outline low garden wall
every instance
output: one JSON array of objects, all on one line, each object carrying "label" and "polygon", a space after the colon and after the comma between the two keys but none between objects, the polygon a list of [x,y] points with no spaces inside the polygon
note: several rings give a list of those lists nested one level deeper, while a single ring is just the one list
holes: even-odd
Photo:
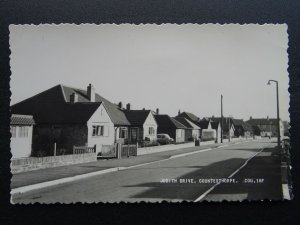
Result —
[{"label": "low garden wall", "polygon": [[14,159],[11,160],[11,171],[13,174],[23,172],[41,169],[61,166],[75,164],[91,162],[97,161],[97,157],[96,153],[85,153],[83,154],[62,155],[58,156],[38,157],[33,157]]},{"label": "low garden wall", "polygon": [[[174,144],[164,145],[148,147],[138,148],[137,155],[141,155],[150,154],[158,152],[166,151],[175,150],[183,148],[195,147],[195,143],[194,142],[190,142],[188,143],[178,144]],[[213,144],[215,143],[214,139],[213,141],[206,141],[200,142],[200,146]]]},{"label": "low garden wall", "polygon": [[148,147],[138,148],[137,153],[137,155],[141,155],[150,154],[158,152],[173,150],[179,149],[182,148],[186,148],[195,146],[195,143],[193,142],[189,142],[191,143],[175,144],[164,145]]}]

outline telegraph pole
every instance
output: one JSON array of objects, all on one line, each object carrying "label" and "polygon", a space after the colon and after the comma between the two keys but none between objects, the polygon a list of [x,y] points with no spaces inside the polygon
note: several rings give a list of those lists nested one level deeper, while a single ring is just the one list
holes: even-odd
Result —
[{"label": "telegraph pole", "polygon": [[276,92],[277,108],[277,134],[278,132],[277,137],[277,143],[279,149],[280,147],[281,138],[280,135],[280,122],[279,107],[279,96],[278,85],[278,81],[274,80],[269,80],[267,84],[270,85],[272,81],[273,82],[276,83]]},{"label": "telegraph pole", "polygon": [[223,143],[223,95],[221,95],[221,143]]}]

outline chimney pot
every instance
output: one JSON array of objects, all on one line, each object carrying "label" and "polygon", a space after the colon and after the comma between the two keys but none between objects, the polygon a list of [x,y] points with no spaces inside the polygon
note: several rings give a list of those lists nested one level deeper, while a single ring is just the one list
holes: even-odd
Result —
[{"label": "chimney pot", "polygon": [[118,103],[118,107],[122,109],[123,107],[123,105],[121,101]]},{"label": "chimney pot", "polygon": [[87,94],[88,98],[90,101],[91,102],[95,102],[95,92],[94,88],[92,84],[89,84],[88,88],[87,86]]},{"label": "chimney pot", "polygon": [[74,103],[78,102],[78,95],[76,93],[72,93],[70,96],[70,103]]}]

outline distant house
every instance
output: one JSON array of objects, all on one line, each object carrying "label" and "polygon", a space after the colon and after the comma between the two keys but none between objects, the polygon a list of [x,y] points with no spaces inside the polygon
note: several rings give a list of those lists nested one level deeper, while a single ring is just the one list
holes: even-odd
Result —
[{"label": "distant house", "polygon": [[32,138],[33,126],[35,123],[33,119],[33,116],[29,115],[12,114],[11,119],[10,127],[11,133],[11,148],[12,158],[16,158],[29,157],[31,156],[32,144]]},{"label": "distant house", "polygon": [[188,112],[184,112],[180,113],[180,111],[179,111],[177,116],[175,117],[183,117],[195,123],[195,122],[199,122],[200,120],[201,119],[192,113]]},{"label": "distant house", "polygon": [[140,142],[147,139],[150,140],[154,140],[156,139],[157,131],[157,124],[152,111],[150,110],[132,110],[129,108],[126,109],[128,110],[124,110],[126,117],[130,123],[129,136],[128,138],[132,144],[133,143]]},{"label": "distant house", "polygon": [[220,124],[220,126],[223,131],[223,136],[224,138],[228,138],[230,134],[230,137],[234,137],[235,128],[234,127],[233,119],[229,117],[223,117],[223,122],[222,124],[221,120],[222,122],[221,117],[215,117],[211,118],[212,122],[219,122]]},{"label": "distant house", "polygon": [[158,127],[157,133],[160,134],[167,134],[172,138],[173,138],[176,143],[180,143],[185,142],[185,131],[187,128],[182,124],[175,119],[167,115],[163,115],[159,114],[160,115],[155,115],[155,119],[157,123]]},{"label": "distant house", "polygon": [[185,141],[191,141],[198,140],[200,136],[201,128],[191,121],[183,117],[178,117],[178,116],[173,119],[177,120],[180,123],[184,125],[186,127],[185,134]]},{"label": "distant house", "polygon": [[235,128],[234,135],[234,136],[239,137],[251,137],[253,135],[253,131],[252,126],[241,119],[233,119],[233,123]]},{"label": "distant house", "polygon": [[111,145],[117,141],[127,139],[129,126],[131,125],[124,113],[118,105],[112,103],[96,93],[91,83],[86,90],[60,85],[55,86],[43,92],[14,105],[11,108],[12,113],[25,114],[33,115],[35,119],[36,125],[33,132],[33,154],[40,152],[47,155],[53,155],[53,149],[54,143],[56,143],[58,152],[61,150],[71,153],[74,146],[84,146],[82,145],[92,146],[96,145],[97,152],[101,152],[102,145]]},{"label": "distant house", "polygon": [[[251,125],[255,135],[263,137],[274,137],[278,135],[277,126],[277,119],[271,118],[254,118],[250,117],[250,119],[246,122]],[[284,128],[282,120],[280,118],[280,136],[283,137],[284,133]]]}]

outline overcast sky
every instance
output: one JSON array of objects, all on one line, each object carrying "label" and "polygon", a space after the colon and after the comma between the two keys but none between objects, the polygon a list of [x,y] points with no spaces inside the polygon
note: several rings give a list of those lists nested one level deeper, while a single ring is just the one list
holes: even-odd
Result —
[{"label": "overcast sky", "polygon": [[99,94],[111,101],[117,103],[122,100],[123,104],[131,102],[133,109],[160,109],[160,113],[175,116],[179,110],[191,112],[200,117],[209,116],[220,116],[220,95],[223,94],[224,115],[247,119],[251,116],[256,117],[276,117],[276,92],[275,83],[268,87],[267,82],[270,78],[279,81],[280,108],[281,118],[289,121],[288,64],[287,50],[288,44],[287,25],[281,25],[195,25],[191,24],[183,25],[125,25],[35,25],[10,26],[11,68],[12,73],[10,86],[12,92],[11,105],[59,84],[86,89],[88,84],[92,83]]}]

